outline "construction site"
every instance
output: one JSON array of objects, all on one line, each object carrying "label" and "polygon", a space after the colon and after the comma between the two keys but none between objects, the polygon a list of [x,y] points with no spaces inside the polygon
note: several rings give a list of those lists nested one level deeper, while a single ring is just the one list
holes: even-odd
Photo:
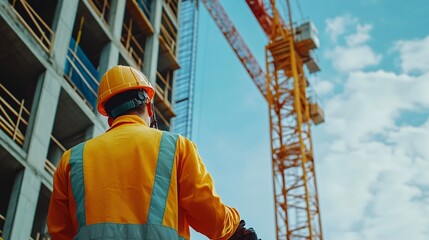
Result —
[{"label": "construction site", "polygon": [[105,132],[108,127],[107,120],[96,111],[97,92],[100,79],[109,68],[116,65],[128,65],[140,70],[145,74],[156,91],[154,103],[159,129],[174,132],[192,139],[193,114],[195,102],[195,89],[197,62],[198,12],[205,7],[246,71],[268,106],[269,124],[270,145],[272,176],[273,197],[276,239],[319,240],[323,238],[316,178],[311,130],[312,126],[324,123],[323,109],[312,92],[307,75],[320,71],[314,52],[319,45],[316,27],[311,21],[297,23],[291,18],[289,1],[282,1],[288,7],[287,11],[280,11],[275,0],[244,0],[257,21],[267,38],[266,48],[257,50],[265,53],[265,65],[260,65],[242,37],[234,24],[218,0],[72,0],[68,1],[52,0],[1,0],[0,5],[0,62],[3,69],[0,86],[0,239],[50,239],[47,229],[47,215],[52,188],[53,174],[63,153],[75,145]]}]

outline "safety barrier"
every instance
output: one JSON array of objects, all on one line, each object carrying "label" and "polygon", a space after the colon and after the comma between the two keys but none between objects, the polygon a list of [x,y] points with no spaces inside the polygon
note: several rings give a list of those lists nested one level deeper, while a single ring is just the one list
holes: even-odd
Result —
[{"label": "safety barrier", "polygon": [[90,0],[88,1],[97,14],[103,21],[106,25],[110,25],[108,23],[108,19],[109,15],[110,5],[108,0]]},{"label": "safety barrier", "polygon": [[178,8],[178,1],[176,0],[164,0],[165,4],[168,8],[172,14],[175,19],[176,20],[177,20]]},{"label": "safety barrier", "polygon": [[42,235],[39,231],[36,235],[36,238],[29,237],[29,240],[51,240],[51,238],[48,233],[42,233]]},{"label": "safety barrier", "polygon": [[88,105],[92,109],[94,109],[96,102],[97,98],[97,94],[99,83],[98,79],[99,77],[99,72],[93,65],[87,57],[83,51],[76,43],[74,39],[71,39],[70,46],[68,50],[67,59],[64,71],[64,77],[74,89]]},{"label": "safety barrier", "polygon": [[20,101],[0,83],[0,127],[11,137],[13,141],[17,142],[18,144],[22,146],[24,142],[25,138],[25,132],[28,125],[28,120],[30,116],[30,112],[25,108],[24,103],[24,98]]},{"label": "safety barrier", "polygon": [[[4,225],[6,219],[1,213],[0,215],[0,222],[2,222],[1,226],[5,226]],[[0,231],[0,240],[3,240],[3,228],[1,228]]]},{"label": "safety barrier", "polygon": [[160,72],[157,72],[156,89],[157,92],[159,96],[162,100],[168,102],[166,103],[170,104],[170,102],[172,90],[170,83],[170,72],[167,73],[165,78]]},{"label": "safety barrier", "polygon": [[137,40],[132,33],[132,30],[134,26],[133,20],[131,18],[128,23],[123,25],[123,36],[121,37],[121,41],[123,45],[127,51],[129,56],[135,63],[139,68],[143,68],[143,62],[142,58],[144,54],[144,50],[143,48]]},{"label": "safety barrier", "polygon": [[160,38],[161,42],[164,46],[170,53],[173,56],[175,56],[176,46],[177,48],[176,41],[177,31],[174,27],[171,22],[165,14],[162,14],[162,19],[163,19],[161,27]]},{"label": "safety barrier", "polygon": [[[19,20],[48,54],[51,52],[55,34],[54,32],[29,4],[26,0],[15,0],[10,4],[13,11],[16,15]],[[17,8],[18,6],[23,7],[24,11],[19,12]],[[27,22],[24,17],[31,19],[31,22]],[[17,4],[20,3],[20,5]]]},{"label": "safety barrier", "polygon": [[[52,159],[48,159],[46,160],[45,161],[45,165],[44,167],[47,172],[51,175],[53,176],[56,169],[56,166],[52,163]],[[63,153],[67,150],[55,137],[51,135],[51,140],[62,152]]]}]

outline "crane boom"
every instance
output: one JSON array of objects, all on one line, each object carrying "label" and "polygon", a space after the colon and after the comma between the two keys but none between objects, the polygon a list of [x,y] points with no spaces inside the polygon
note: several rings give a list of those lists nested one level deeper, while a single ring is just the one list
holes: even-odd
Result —
[{"label": "crane boom", "polygon": [[265,72],[262,69],[254,56],[236,28],[222,6],[218,0],[202,0],[205,6],[212,17],[232,48],[236,54],[240,61],[246,69],[251,78],[256,85],[259,90],[265,98],[267,97],[266,78]]}]

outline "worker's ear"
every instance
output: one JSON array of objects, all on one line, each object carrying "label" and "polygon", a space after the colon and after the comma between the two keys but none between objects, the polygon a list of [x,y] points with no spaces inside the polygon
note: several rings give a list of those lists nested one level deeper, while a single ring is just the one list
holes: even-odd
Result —
[{"label": "worker's ear", "polygon": [[114,119],[110,116],[108,118],[108,123],[109,127],[111,127],[113,123]]},{"label": "worker's ear", "polygon": [[146,105],[149,117],[152,117],[154,113],[153,110],[152,103],[150,102],[149,101]]}]

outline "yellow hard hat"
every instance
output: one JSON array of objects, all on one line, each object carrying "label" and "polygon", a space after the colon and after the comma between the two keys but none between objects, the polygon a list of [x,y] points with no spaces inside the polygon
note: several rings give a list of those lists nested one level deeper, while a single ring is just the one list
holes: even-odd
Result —
[{"label": "yellow hard hat", "polygon": [[106,72],[103,76],[100,82],[98,92],[98,99],[97,108],[101,115],[107,116],[107,113],[105,109],[105,103],[112,97],[120,93],[130,90],[140,89],[144,89],[148,95],[150,101],[153,99],[155,92],[149,81],[147,79],[143,74],[143,73],[129,66],[123,66],[119,65],[113,67]]}]

